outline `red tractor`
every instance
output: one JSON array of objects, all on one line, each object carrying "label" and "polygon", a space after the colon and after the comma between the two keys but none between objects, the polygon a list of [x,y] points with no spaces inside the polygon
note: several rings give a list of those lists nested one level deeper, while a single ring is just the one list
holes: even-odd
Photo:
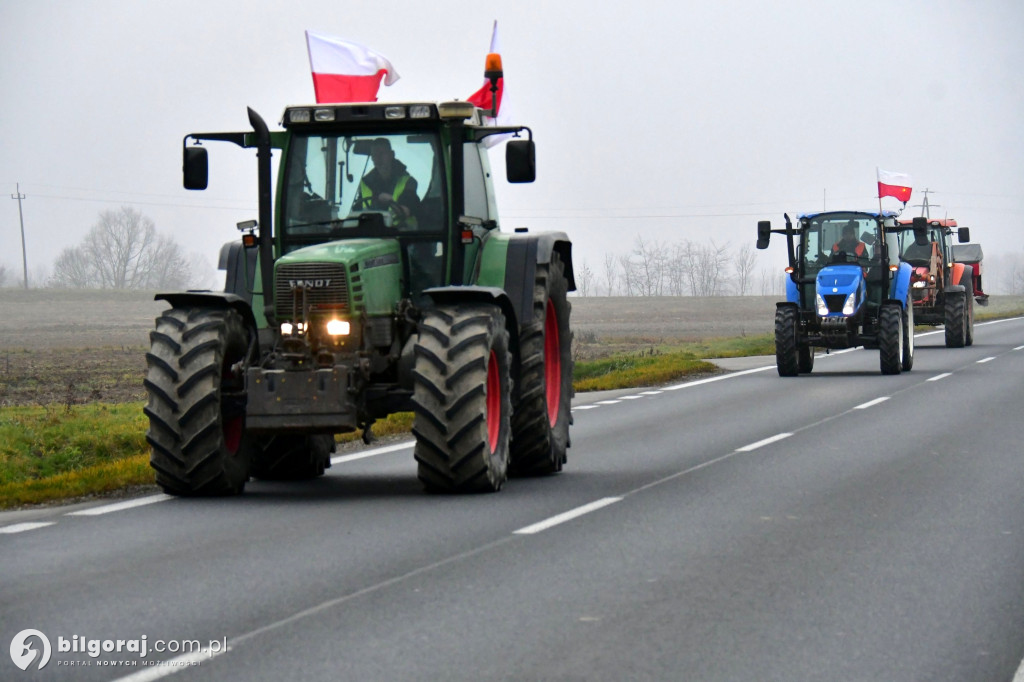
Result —
[{"label": "red tractor", "polygon": [[973,304],[976,297],[982,305],[987,304],[987,296],[980,291],[980,246],[977,245],[977,263],[977,270],[972,264],[956,261],[952,237],[955,230],[960,243],[970,241],[969,227],[958,227],[954,219],[936,219],[918,217],[900,221],[900,259],[912,265],[911,289],[915,323],[945,326],[945,342],[947,347],[962,347],[973,345]]}]

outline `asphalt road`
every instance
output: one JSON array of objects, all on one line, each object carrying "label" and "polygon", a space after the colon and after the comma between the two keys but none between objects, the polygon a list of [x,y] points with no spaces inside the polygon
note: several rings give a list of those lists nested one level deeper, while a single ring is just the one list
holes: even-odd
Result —
[{"label": "asphalt road", "polygon": [[[1013,681],[1024,656],[1024,319],[978,325],[973,348],[944,349],[941,332],[918,337],[915,369],[898,376],[880,376],[877,352],[860,350],[818,358],[813,375],[782,379],[770,364],[658,389],[578,396],[567,470],[550,478],[512,480],[499,494],[451,497],[421,493],[409,445],[343,455],[323,479],[295,484],[251,482],[242,498],[194,500],[149,496],[126,503],[81,505],[0,516],[0,642],[6,647],[25,628],[45,634],[52,651],[47,667],[23,672],[1,653],[0,680],[229,680],[946,680]],[[191,657],[183,640],[219,644]],[[126,650],[146,637],[147,657]],[[42,639],[33,635],[26,645],[41,651]]]}]

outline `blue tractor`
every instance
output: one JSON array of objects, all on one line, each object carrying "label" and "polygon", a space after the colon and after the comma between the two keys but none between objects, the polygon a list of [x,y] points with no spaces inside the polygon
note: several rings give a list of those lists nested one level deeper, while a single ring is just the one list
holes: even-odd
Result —
[{"label": "blue tractor", "polygon": [[771,233],[786,235],[788,248],[786,301],[777,303],[775,322],[776,360],[779,375],[785,377],[812,372],[815,348],[843,349],[861,346],[879,350],[881,373],[894,374],[911,370],[914,356],[913,307],[910,295],[911,266],[901,261],[896,233],[901,229],[895,212],[834,211],[799,215],[795,224],[785,215],[785,228],[772,230],[770,221],[759,221],[757,249],[768,248]]}]

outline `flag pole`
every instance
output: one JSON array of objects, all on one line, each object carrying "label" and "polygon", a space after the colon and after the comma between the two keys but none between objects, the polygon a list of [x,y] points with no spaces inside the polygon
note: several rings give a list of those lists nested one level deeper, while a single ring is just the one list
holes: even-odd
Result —
[{"label": "flag pole", "polygon": [[883,211],[881,200],[881,194],[878,188],[880,181],[880,169],[876,165],[876,192],[878,193],[879,211],[880,217]]}]

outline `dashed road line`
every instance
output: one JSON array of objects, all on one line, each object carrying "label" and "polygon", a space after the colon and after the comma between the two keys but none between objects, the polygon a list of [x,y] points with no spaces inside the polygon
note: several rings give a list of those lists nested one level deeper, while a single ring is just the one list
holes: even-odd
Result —
[{"label": "dashed road line", "polygon": [[530,534],[535,534],[566,522],[614,503],[621,501],[623,497],[609,497],[603,498],[522,528],[512,532],[517,535]]},{"label": "dashed road line", "polygon": [[55,522],[25,522],[23,523],[13,524],[8,526],[0,527],[0,534],[14,534],[24,532],[55,525]]},{"label": "dashed road line", "polygon": [[992,356],[978,360],[976,364],[983,364],[991,361],[996,359],[996,357]]},{"label": "dashed road line", "polygon": [[883,396],[856,406],[852,409],[867,409],[874,406],[889,400],[891,398],[888,396]]},{"label": "dashed road line", "polygon": [[736,452],[750,452],[770,444],[780,441],[793,435],[793,433],[780,433],[765,439],[747,445],[736,449]]},{"label": "dashed road line", "polygon": [[931,382],[938,381],[953,375],[948,372],[947,373],[943,373],[930,378],[925,381]]}]

